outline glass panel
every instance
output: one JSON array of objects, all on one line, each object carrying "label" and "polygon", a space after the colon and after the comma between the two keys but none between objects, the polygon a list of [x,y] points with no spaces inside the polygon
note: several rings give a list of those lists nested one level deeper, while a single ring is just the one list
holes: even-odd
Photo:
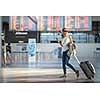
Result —
[{"label": "glass panel", "polygon": [[[91,31],[91,33],[69,33],[70,37],[71,35],[72,37],[76,44],[77,43],[95,43],[95,33],[94,35]],[[50,43],[52,41],[58,41],[56,40],[62,38],[60,37],[62,36],[57,33],[41,33],[40,38],[40,42],[43,43]],[[99,42],[100,38],[98,36],[97,42]]]}]

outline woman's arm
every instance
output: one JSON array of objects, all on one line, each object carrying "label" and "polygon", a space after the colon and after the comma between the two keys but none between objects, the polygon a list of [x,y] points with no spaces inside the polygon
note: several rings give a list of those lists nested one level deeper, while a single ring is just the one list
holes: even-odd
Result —
[{"label": "woman's arm", "polygon": [[63,45],[61,41],[59,43],[63,48]]}]

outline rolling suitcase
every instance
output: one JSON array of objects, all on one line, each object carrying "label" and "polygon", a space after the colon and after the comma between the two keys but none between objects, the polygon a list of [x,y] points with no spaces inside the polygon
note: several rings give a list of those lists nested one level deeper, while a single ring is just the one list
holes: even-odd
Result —
[{"label": "rolling suitcase", "polygon": [[88,79],[90,79],[94,78],[95,73],[95,69],[93,65],[88,61],[80,62],[77,57],[78,56],[74,55],[76,59],[82,70]]}]

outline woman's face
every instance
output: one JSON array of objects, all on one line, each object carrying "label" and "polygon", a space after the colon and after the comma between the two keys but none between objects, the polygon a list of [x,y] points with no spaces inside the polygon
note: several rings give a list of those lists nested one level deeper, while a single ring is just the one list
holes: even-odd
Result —
[{"label": "woman's face", "polygon": [[66,29],[64,29],[63,34],[65,36],[69,35],[68,34],[68,30]]}]

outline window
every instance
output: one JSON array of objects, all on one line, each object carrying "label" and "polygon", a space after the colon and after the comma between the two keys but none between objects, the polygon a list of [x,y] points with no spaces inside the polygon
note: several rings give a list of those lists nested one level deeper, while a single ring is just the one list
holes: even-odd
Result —
[{"label": "window", "polygon": [[[80,32],[77,32],[77,33],[69,33],[70,36],[72,36],[73,40],[75,41],[75,43],[95,43],[95,34],[92,33],[92,32],[82,32],[80,33]],[[54,43],[54,42],[57,43],[57,40],[61,38],[61,35],[57,33],[40,33],[40,41],[41,43]],[[52,42],[53,41],[53,42]]]}]

